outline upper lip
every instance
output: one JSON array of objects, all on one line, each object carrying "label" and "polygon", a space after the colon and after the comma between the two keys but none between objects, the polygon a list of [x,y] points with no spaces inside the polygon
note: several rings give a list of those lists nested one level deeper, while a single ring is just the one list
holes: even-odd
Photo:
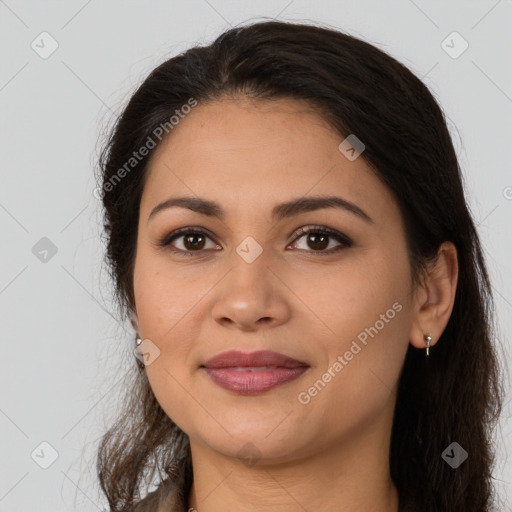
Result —
[{"label": "upper lip", "polygon": [[305,363],[288,356],[272,351],[265,350],[248,353],[236,350],[231,350],[219,354],[207,360],[202,366],[208,368],[250,367],[270,366],[290,368],[294,368],[304,366],[310,366]]}]

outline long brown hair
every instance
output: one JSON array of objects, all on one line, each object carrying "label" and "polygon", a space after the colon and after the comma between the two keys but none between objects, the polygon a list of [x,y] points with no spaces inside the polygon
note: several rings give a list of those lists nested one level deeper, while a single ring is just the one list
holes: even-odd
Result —
[{"label": "long brown hair", "polygon": [[[487,512],[492,504],[493,432],[502,407],[502,382],[494,340],[494,308],[490,283],[477,231],[465,200],[461,172],[442,110],[425,84],[401,63],[369,43],[332,28],[266,20],[226,31],[209,46],[195,47],[162,63],[153,70],[132,96],[105,143],[99,162],[107,252],[106,257],[122,319],[127,319],[134,308],[133,274],[139,210],[149,154],[127,169],[126,163],[166,122],[170,134],[169,118],[193,98],[199,105],[225,95],[247,94],[255,98],[293,98],[308,101],[344,137],[354,133],[365,145],[363,156],[386,186],[392,191],[405,221],[412,276],[416,283],[427,262],[432,259],[443,241],[452,241],[458,250],[459,278],[453,310],[446,328],[427,361],[423,352],[409,347],[400,378],[390,449],[390,471],[400,496],[400,512]],[[193,477],[188,436],[165,414],[153,394],[144,370],[136,369],[118,421],[105,433],[98,451],[97,467],[100,484],[113,512],[128,512],[140,500],[138,510],[158,510],[172,483],[180,482],[187,493]],[[454,440],[469,453],[469,459],[454,471],[440,456]],[[146,475],[157,475],[161,487],[140,502]]]}]

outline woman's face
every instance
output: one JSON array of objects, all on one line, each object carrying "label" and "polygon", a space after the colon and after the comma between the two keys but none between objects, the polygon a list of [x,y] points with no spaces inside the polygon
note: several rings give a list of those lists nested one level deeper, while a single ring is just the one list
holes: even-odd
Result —
[{"label": "woman's face", "polygon": [[[342,138],[300,100],[254,101],[225,99],[193,108],[153,153],[141,202],[134,280],[137,328],[150,355],[145,369],[156,397],[168,416],[197,444],[227,456],[241,456],[249,445],[259,459],[286,461],[335,446],[356,446],[357,440],[391,426],[397,383],[408,345],[414,312],[409,264],[401,215],[391,194],[356,152],[339,149]],[[247,352],[271,350],[306,364],[302,370],[265,370],[269,378],[292,374],[296,377],[270,389],[254,387],[241,391],[219,385],[202,366],[216,354],[232,350]],[[216,203],[218,210],[172,206],[149,215],[160,204],[178,196]],[[353,209],[337,206],[281,207],[277,205],[333,196],[356,205]],[[216,371],[230,379],[251,380],[250,370]],[[187,230],[173,238],[168,235],[180,228]],[[298,233],[299,228],[313,228],[311,234]],[[167,237],[168,246],[158,246]]]}]

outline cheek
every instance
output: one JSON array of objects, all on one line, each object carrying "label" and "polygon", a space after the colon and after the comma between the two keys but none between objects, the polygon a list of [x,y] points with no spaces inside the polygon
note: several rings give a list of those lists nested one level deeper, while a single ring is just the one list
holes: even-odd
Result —
[{"label": "cheek", "polygon": [[197,287],[206,287],[208,279],[205,275],[195,278],[175,264],[171,267],[164,256],[154,255],[148,250],[141,249],[136,260],[134,270],[134,292],[140,331],[143,336],[153,340],[158,344],[165,344],[171,339],[178,344],[184,338],[176,334],[186,323],[188,327],[195,324],[189,319],[194,318],[194,305],[199,301],[201,294]]},{"label": "cheek", "polygon": [[[410,327],[409,268],[405,253],[396,252],[388,257],[381,253],[369,254],[352,265],[340,266],[338,271],[325,276],[316,276],[314,287],[312,277],[304,279],[294,292],[304,298],[309,310],[308,317],[320,327],[318,331],[311,329],[310,334],[317,335],[312,342],[321,346],[320,350],[328,355],[328,361],[309,378],[303,390],[308,396],[303,395],[304,401],[311,400],[307,407],[316,412],[310,418],[319,414],[328,417],[339,425],[347,425],[355,421],[369,420],[392,399],[406,352]],[[349,410],[352,419],[346,417]]]},{"label": "cheek", "polygon": [[195,341],[199,338],[199,322],[197,315],[199,309],[196,305],[201,297],[201,292],[196,288],[203,285],[184,277],[183,273],[172,271],[159,258],[151,257],[143,258],[141,253],[141,258],[136,261],[134,272],[134,291],[141,337],[150,339],[158,348],[158,356],[145,369],[152,391],[163,410],[183,430],[190,429],[187,420],[194,415],[193,403],[187,390],[193,369],[192,355]]},{"label": "cheek", "polygon": [[[409,271],[405,253],[397,251],[387,256],[380,247],[375,249],[355,252],[338,265],[332,265],[319,269],[303,268],[296,276],[290,275],[288,281],[294,294],[302,303],[300,315],[309,318],[309,322],[314,322],[321,331],[318,339],[331,340],[329,344],[336,346],[354,338],[378,322],[377,329],[388,332],[395,331],[405,314],[396,312],[409,304]],[[299,304],[292,295],[291,300]]]}]

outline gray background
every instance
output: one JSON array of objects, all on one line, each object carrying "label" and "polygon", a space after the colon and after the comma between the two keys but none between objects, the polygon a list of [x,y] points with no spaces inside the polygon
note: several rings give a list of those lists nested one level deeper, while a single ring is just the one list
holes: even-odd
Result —
[{"label": "gray background", "polygon": [[[112,419],[124,376],[133,363],[131,328],[116,323],[107,273],[103,270],[99,202],[93,195],[98,136],[112,121],[132,90],[156,64],[196,43],[207,43],[227,27],[264,16],[327,23],[367,40],[400,60],[427,83],[450,119],[450,128],[465,176],[467,194],[484,245],[495,294],[504,357],[510,362],[512,322],[512,268],[511,259],[512,179],[510,168],[512,105],[511,31],[512,1],[339,1],[271,0],[258,2],[221,0],[163,1],[0,1],[0,138],[1,142],[0,221],[3,248],[0,281],[2,356],[0,416],[1,440],[0,511],[95,511],[105,509],[95,479],[94,455],[100,437]],[[495,474],[500,495],[511,497],[512,462],[505,457],[512,440],[509,393],[498,441],[500,458]],[[465,52],[453,59],[441,44],[455,30],[470,44]],[[57,50],[45,60],[30,45],[39,44],[39,52],[51,49],[50,40],[38,36],[46,30],[58,44]],[[460,52],[461,42],[449,37],[452,52]],[[59,456],[47,469],[39,467],[52,461],[52,448]]]}]

